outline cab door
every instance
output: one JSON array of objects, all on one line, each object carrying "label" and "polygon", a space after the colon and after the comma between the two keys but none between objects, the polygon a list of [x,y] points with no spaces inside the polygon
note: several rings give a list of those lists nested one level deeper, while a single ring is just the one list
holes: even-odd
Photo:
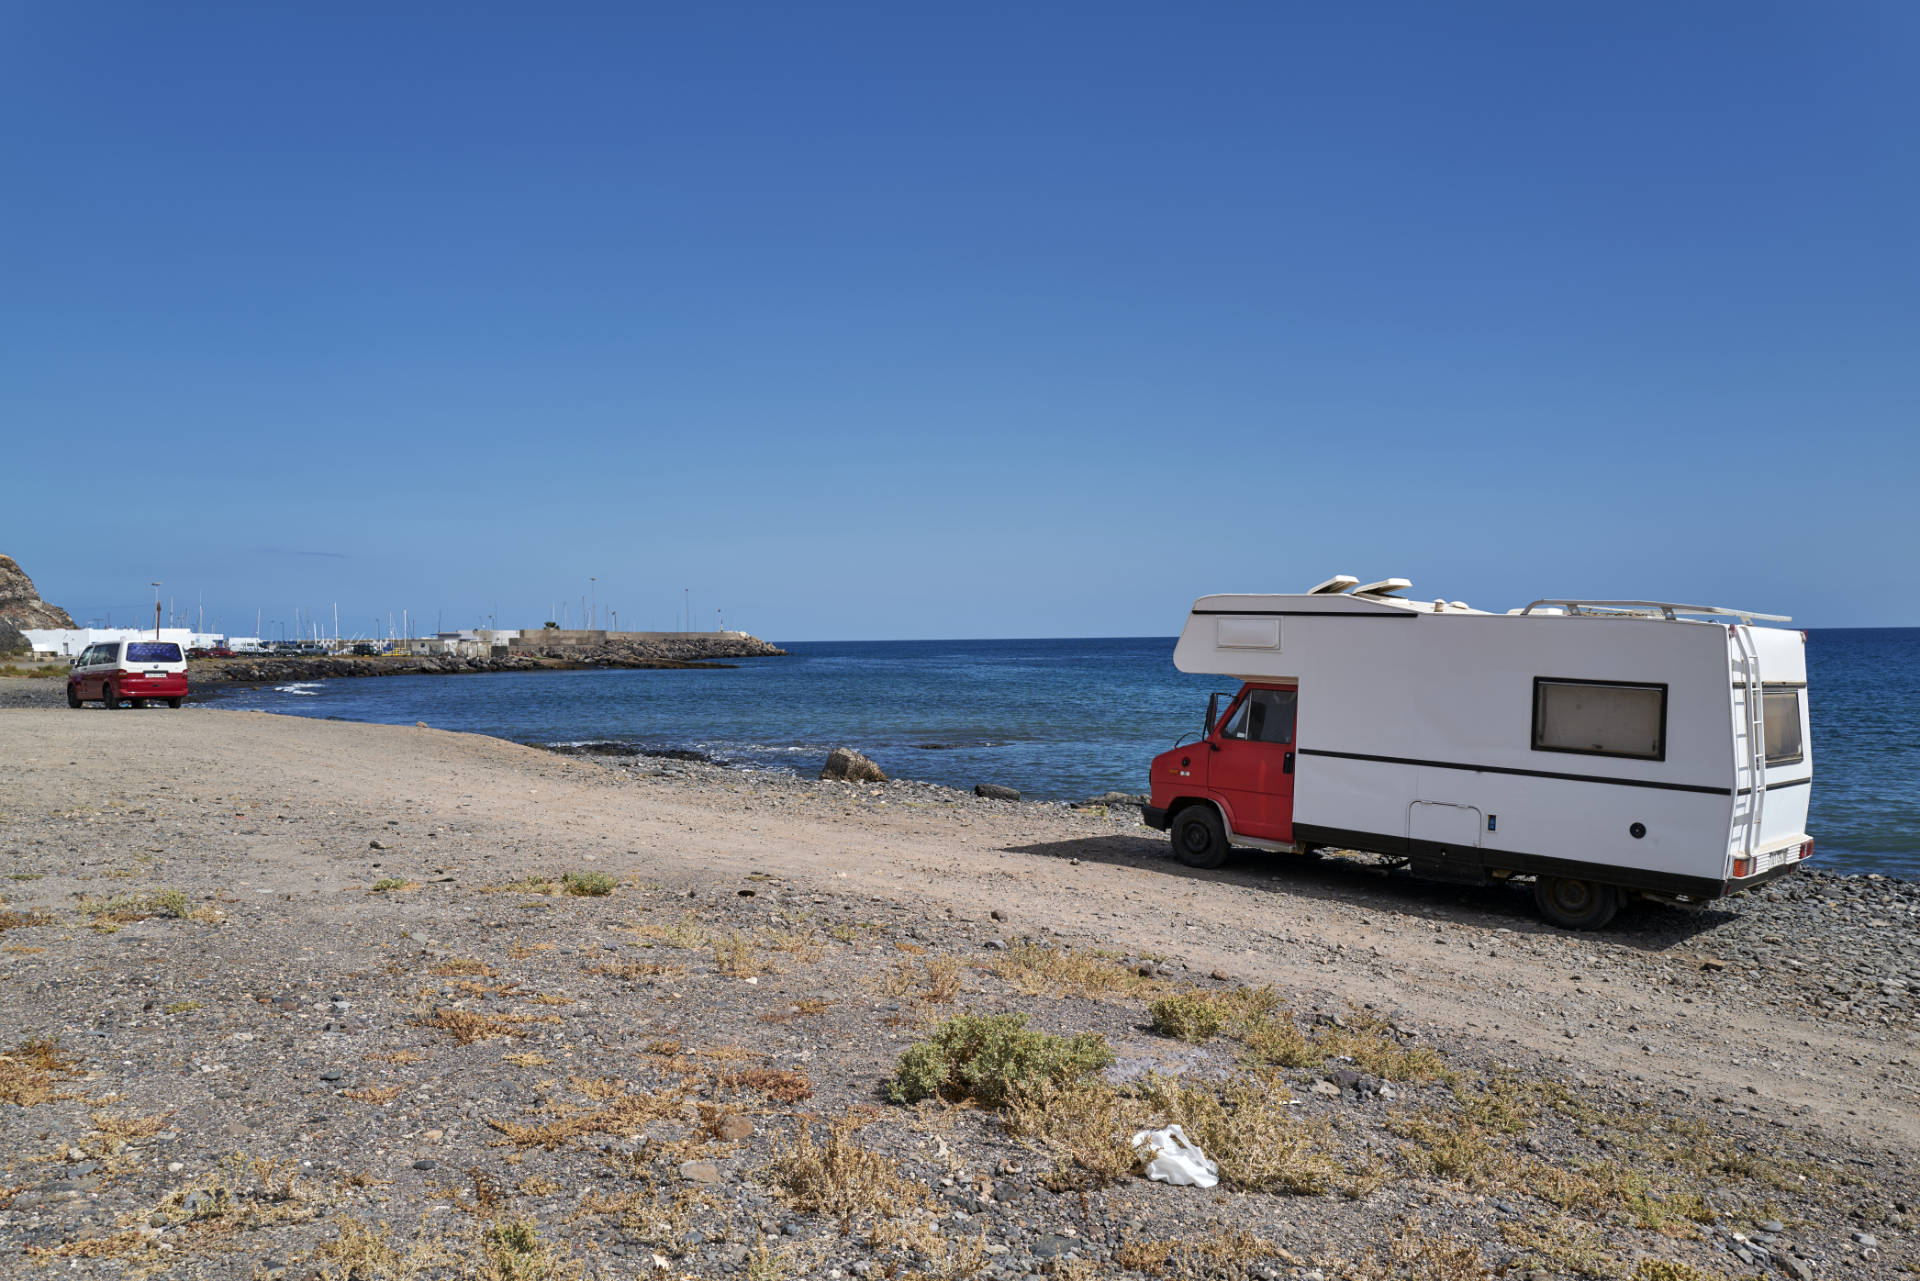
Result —
[{"label": "cab door", "polygon": [[1297,686],[1247,686],[1227,713],[1213,741],[1209,776],[1211,787],[1228,808],[1234,834],[1276,841],[1291,841],[1295,766],[1294,736],[1297,713]]}]

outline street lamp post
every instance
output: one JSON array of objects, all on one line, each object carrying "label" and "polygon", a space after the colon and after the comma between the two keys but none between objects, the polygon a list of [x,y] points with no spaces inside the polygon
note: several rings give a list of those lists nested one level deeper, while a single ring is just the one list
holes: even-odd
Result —
[{"label": "street lamp post", "polygon": [[592,602],[588,626],[591,631],[597,624],[597,577],[590,576],[590,593]]},{"label": "street lamp post", "polygon": [[158,640],[160,635],[161,607],[159,590],[161,583],[155,580],[152,584],[155,590],[154,617],[154,640]]}]

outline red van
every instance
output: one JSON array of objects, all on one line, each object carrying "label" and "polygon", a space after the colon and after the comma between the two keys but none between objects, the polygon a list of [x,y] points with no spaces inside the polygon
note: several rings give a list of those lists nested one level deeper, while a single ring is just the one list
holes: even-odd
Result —
[{"label": "red van", "polygon": [[67,682],[67,706],[77,708],[87,701],[99,701],[108,709],[118,708],[129,699],[136,708],[146,707],[150,701],[164,700],[170,708],[180,708],[188,692],[187,662],[178,643],[155,640],[118,640],[93,644],[74,659]]}]

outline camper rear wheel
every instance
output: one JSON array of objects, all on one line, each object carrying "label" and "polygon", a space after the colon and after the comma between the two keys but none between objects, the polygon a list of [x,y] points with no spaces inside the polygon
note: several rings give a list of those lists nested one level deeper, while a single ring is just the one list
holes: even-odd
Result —
[{"label": "camper rear wheel", "polygon": [[1194,868],[1209,869],[1218,867],[1227,859],[1229,848],[1221,820],[1212,807],[1205,803],[1191,805],[1178,813],[1171,826],[1171,839],[1176,854],[1183,863]]},{"label": "camper rear wheel", "polygon": [[1540,914],[1551,923],[1562,928],[1588,930],[1603,928],[1613,920],[1621,904],[1619,891],[1611,885],[1571,878],[1541,876],[1535,880],[1535,901]]},{"label": "camper rear wheel", "polygon": [[183,704],[183,698],[179,697],[171,697],[166,700],[170,709],[179,709]]}]

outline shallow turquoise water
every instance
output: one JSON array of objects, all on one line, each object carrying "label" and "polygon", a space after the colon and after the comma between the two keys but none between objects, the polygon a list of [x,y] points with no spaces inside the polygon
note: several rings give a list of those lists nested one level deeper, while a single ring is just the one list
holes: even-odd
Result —
[{"label": "shallow turquoise water", "polygon": [[[1229,687],[1221,678],[1185,676],[1172,668],[1170,638],[794,643],[791,658],[748,661],[728,670],[547,672],[353,679],[230,692],[222,703],[287,713],[463,730],[534,743],[616,740],[650,748],[690,748],[749,767],[814,772],[832,747],[845,744],[865,751],[893,775],[968,787],[978,782],[1003,782],[1037,798],[1076,799],[1108,790],[1143,791],[1149,757],[1199,728],[1208,690]],[[1814,630],[1808,640],[1815,776],[1810,823],[1822,867],[1920,876],[1920,629]]]}]

